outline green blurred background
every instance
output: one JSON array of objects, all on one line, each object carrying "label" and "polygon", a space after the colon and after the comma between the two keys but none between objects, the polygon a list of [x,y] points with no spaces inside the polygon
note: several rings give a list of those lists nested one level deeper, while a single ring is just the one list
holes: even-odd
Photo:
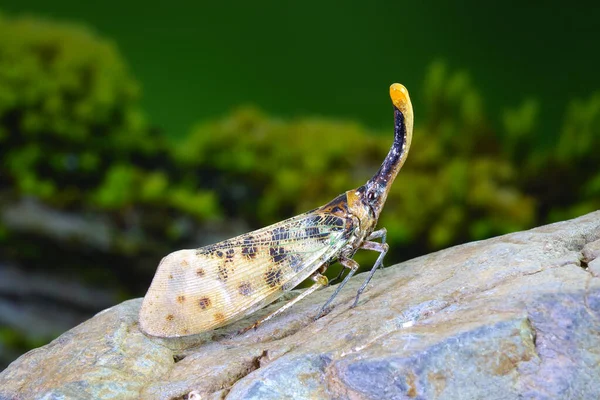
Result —
[{"label": "green blurred background", "polygon": [[[392,142],[392,111],[387,89],[393,81],[406,84],[414,101],[416,124],[412,152],[389,197],[379,224],[388,228],[390,247],[387,265],[449,246],[581,215],[600,208],[600,143],[599,6],[545,2],[488,4],[479,2],[281,2],[273,1],[191,4],[175,1],[157,7],[138,2],[8,1],[0,5],[0,369],[24,351],[45,343],[104,308],[144,294],[161,257],[177,249],[204,245],[273,223],[315,207],[350,188],[363,184],[377,169]],[[362,253],[356,260],[368,267],[375,259]]]}]

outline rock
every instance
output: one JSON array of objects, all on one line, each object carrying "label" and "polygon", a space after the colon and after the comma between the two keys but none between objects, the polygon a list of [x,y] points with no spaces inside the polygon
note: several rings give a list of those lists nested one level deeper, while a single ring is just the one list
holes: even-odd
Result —
[{"label": "rock", "polygon": [[600,240],[595,241],[585,245],[582,251],[583,259],[582,261],[588,265],[588,270],[592,275],[596,277],[600,277]]},{"label": "rock", "polygon": [[[85,284],[70,277],[59,277],[47,271],[26,271],[11,264],[7,264],[0,261],[0,325],[5,336],[9,330],[11,336],[26,343],[46,343],[51,338],[55,338],[60,333],[88,319],[101,309],[115,303],[119,296],[116,290],[95,288],[89,284]],[[0,369],[4,368],[19,355],[10,340],[0,344]]]},{"label": "rock", "polygon": [[279,399],[283,398],[352,399],[435,399],[600,398],[600,279],[587,268],[596,256],[591,245],[600,239],[600,211],[576,219],[479,242],[470,243],[414,259],[378,272],[356,308],[348,308],[364,277],[359,275],[342,291],[330,313],[317,321],[311,319],[334,288],[322,290],[255,330],[241,335],[234,333],[281,305],[281,301],[233,325],[193,337],[170,340],[146,337],[138,330],[137,315],[142,299],[131,300],[107,310],[59,337],[52,343],[21,356],[0,374],[0,399],[59,398],[178,399]]},{"label": "rock", "polygon": [[591,274],[596,277],[600,277],[600,258],[599,258],[592,261],[588,264],[588,269]]}]

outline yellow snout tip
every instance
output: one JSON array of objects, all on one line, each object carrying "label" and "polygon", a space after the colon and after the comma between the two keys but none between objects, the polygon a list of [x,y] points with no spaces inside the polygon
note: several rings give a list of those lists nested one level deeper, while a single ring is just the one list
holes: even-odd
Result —
[{"label": "yellow snout tip", "polygon": [[395,83],[390,86],[390,96],[395,107],[402,111],[403,111],[410,102],[409,94],[407,89],[403,85],[398,83]]}]

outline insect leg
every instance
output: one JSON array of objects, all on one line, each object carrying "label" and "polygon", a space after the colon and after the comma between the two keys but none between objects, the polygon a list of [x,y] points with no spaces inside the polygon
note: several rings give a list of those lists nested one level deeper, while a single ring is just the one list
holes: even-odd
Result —
[{"label": "insect leg", "polygon": [[363,242],[360,248],[381,252],[377,259],[372,268],[367,278],[358,291],[354,302],[351,307],[355,307],[357,304],[360,296],[365,289],[372,278],[375,272],[379,267],[383,265],[383,260],[385,256],[389,249],[389,245],[385,241],[385,232],[383,232],[382,236],[382,243],[367,241]]},{"label": "insect leg", "polygon": [[332,283],[339,281],[342,276],[344,272],[345,272],[347,268],[342,268],[337,276],[333,279],[329,281],[329,284],[334,284]]},{"label": "insect leg", "polygon": [[[383,239],[381,243],[385,243],[386,242],[386,238],[387,232],[386,228],[382,228],[382,229],[372,232],[367,238],[367,240],[371,240],[379,238]],[[337,276],[329,282],[331,284],[339,280],[345,271],[347,269],[343,267],[338,276]],[[383,263],[380,263],[380,267],[383,268]]]},{"label": "insect leg", "polygon": [[382,228],[382,229],[372,232],[367,238],[367,240],[372,240],[378,238],[382,238],[381,244],[386,242],[387,229],[386,228]]},{"label": "insect leg", "polygon": [[270,314],[260,319],[252,325],[239,331],[238,334],[243,334],[249,330],[257,328],[260,325],[285,311],[291,307],[299,301],[308,296],[320,288],[328,285],[328,278],[318,272],[311,276],[311,279],[316,283],[307,289],[295,298],[284,305]]},{"label": "insect leg", "polygon": [[319,312],[315,318],[315,320],[321,317],[324,313],[326,309],[333,300],[345,285],[348,281],[359,268],[359,264],[355,261],[351,259],[343,257],[340,257],[338,260],[344,267],[350,270],[344,279],[337,287],[335,291],[327,301],[321,308]]}]

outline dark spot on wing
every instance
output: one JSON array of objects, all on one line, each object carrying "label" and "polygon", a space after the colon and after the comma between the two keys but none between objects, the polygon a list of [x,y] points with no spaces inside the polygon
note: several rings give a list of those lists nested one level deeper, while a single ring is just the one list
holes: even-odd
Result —
[{"label": "dark spot on wing", "polygon": [[344,225],[344,220],[341,218],[331,215],[327,215],[324,219],[323,223],[332,229],[338,228],[338,229],[343,227]]},{"label": "dark spot on wing", "polygon": [[186,297],[183,295],[181,295],[177,297],[177,302],[179,303],[183,303],[185,301]]},{"label": "dark spot on wing", "polygon": [[216,252],[216,255],[220,258],[222,258],[224,254],[223,252],[219,250],[219,251]]},{"label": "dark spot on wing", "polygon": [[269,286],[273,288],[279,286],[280,286],[283,276],[281,269],[275,266],[270,266],[267,270],[264,276],[265,280],[265,281]]},{"label": "dark spot on wing", "polygon": [[344,227],[345,225],[344,219],[340,218],[334,218],[332,225],[340,229]]},{"label": "dark spot on wing", "polygon": [[200,308],[204,310],[210,307],[212,303],[209,297],[203,297],[198,300],[198,304],[200,307]]},{"label": "dark spot on wing", "polygon": [[305,228],[305,231],[307,238],[311,238],[316,236],[320,234],[319,228],[314,226],[310,226]]},{"label": "dark spot on wing", "polygon": [[271,258],[274,263],[280,263],[286,258],[287,254],[287,253],[284,247],[270,247],[269,251]]},{"label": "dark spot on wing", "polygon": [[238,289],[240,294],[244,296],[248,296],[252,294],[253,290],[251,284],[248,282],[243,282],[239,285]]},{"label": "dark spot on wing", "polygon": [[290,235],[290,233],[288,229],[281,227],[277,228],[275,228],[272,233],[272,242],[276,242],[289,239]]},{"label": "dark spot on wing", "polygon": [[200,268],[196,269],[196,275],[199,277],[201,277],[205,275],[205,270],[203,268]]},{"label": "dark spot on wing", "polygon": [[315,227],[308,227],[310,228],[305,228],[306,230],[306,238],[309,239],[315,239],[320,241],[324,240],[331,234],[327,231],[321,232],[319,228]]},{"label": "dark spot on wing", "polygon": [[331,212],[332,214],[336,214],[344,212],[344,211],[341,207],[337,206],[336,206],[332,208]]},{"label": "dark spot on wing", "polygon": [[234,257],[234,249],[229,249],[227,250],[226,251],[226,258],[225,262],[232,262]]},{"label": "dark spot on wing", "polygon": [[226,263],[223,264],[218,266],[218,279],[224,282],[228,279],[229,273],[229,271],[226,265],[228,264]]},{"label": "dark spot on wing", "polygon": [[174,319],[174,315],[170,314],[166,316],[166,320],[169,321],[173,321]]},{"label": "dark spot on wing", "polygon": [[216,249],[214,245],[211,245],[196,249],[196,255],[211,255],[215,252],[215,248]]},{"label": "dark spot on wing", "polygon": [[252,246],[250,247],[243,247],[242,250],[242,255],[248,259],[252,259],[256,257],[257,249],[256,247]]},{"label": "dark spot on wing", "polygon": [[309,218],[307,219],[306,224],[308,226],[314,226],[319,225],[322,223],[322,219],[323,219],[320,215],[316,215]]},{"label": "dark spot on wing", "polygon": [[295,254],[292,254],[288,256],[288,261],[290,268],[291,268],[296,272],[300,271],[303,267],[304,266],[301,257]]},{"label": "dark spot on wing", "polygon": [[248,259],[256,258],[257,248],[254,244],[254,238],[251,236],[249,236],[244,239],[242,246],[242,250],[241,252],[244,257]]}]

